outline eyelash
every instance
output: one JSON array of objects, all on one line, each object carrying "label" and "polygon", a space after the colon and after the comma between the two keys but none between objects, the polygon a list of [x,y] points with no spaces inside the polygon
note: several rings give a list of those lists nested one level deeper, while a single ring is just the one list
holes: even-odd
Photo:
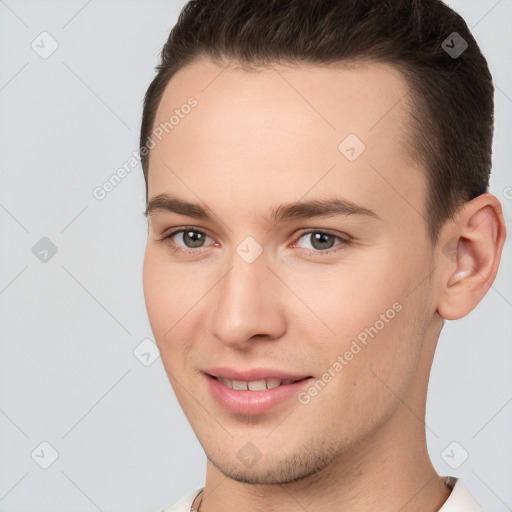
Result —
[{"label": "eyelash", "polygon": [[[324,250],[304,249],[308,254],[321,255],[325,254],[330,255],[338,252],[352,245],[352,240],[348,236],[344,237],[330,233],[332,232],[316,229],[318,230],[311,230],[301,233],[297,241],[307,235],[314,234],[321,234],[336,238],[342,242],[334,246],[330,249]],[[174,231],[160,239],[157,241],[166,243],[173,252],[184,254],[196,254],[202,252],[204,247],[196,248],[198,249],[184,248],[176,245],[171,239],[177,234],[190,231],[210,237],[202,231],[191,226],[186,226],[182,228]]]}]

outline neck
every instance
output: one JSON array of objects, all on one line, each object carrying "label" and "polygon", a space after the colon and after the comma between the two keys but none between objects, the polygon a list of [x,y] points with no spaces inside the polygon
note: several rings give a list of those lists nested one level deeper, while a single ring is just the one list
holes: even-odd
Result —
[{"label": "neck", "polygon": [[396,421],[390,421],[375,437],[366,441],[365,446],[354,450],[320,472],[297,482],[271,485],[253,485],[241,483],[226,477],[208,461],[207,475],[200,512],[254,512],[264,510],[270,512],[301,512],[305,510],[332,511],[378,510],[382,512],[396,512],[403,509],[409,512],[437,512],[449,496],[450,492],[431,464],[426,447],[411,444],[411,435],[402,437],[395,450],[380,450],[382,435],[389,439]]}]

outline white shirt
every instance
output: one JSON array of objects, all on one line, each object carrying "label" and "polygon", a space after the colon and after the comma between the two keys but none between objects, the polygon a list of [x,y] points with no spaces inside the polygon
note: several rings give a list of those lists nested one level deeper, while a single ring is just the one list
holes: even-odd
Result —
[{"label": "white shirt", "polygon": [[[450,495],[438,512],[485,512],[470,494],[462,479],[448,476],[442,476],[443,480],[452,490]],[[184,496],[184,497],[173,505],[160,512],[191,512],[191,507],[194,500],[203,488],[198,488]]]}]

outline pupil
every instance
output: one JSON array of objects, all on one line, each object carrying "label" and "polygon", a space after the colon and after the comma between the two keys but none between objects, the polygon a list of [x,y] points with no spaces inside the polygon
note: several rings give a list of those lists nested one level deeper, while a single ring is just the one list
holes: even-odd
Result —
[{"label": "pupil", "polygon": [[184,237],[186,245],[190,247],[201,247],[204,240],[201,233],[195,232],[193,231],[189,231],[184,233]]},{"label": "pupil", "polygon": [[[334,243],[334,239],[335,238],[330,235],[321,233],[315,233],[317,234],[313,234],[312,242],[312,246],[316,249],[328,249],[332,247]],[[326,239],[330,239],[330,243],[326,242]],[[324,245],[327,244],[327,246]]]}]

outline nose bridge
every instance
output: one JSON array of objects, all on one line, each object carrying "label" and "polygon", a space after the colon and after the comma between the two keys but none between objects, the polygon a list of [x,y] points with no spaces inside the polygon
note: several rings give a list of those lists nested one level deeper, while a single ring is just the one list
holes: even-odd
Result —
[{"label": "nose bridge", "polygon": [[273,338],[281,335],[285,327],[283,312],[280,306],[281,291],[279,289],[279,283],[268,268],[266,258],[261,253],[254,258],[254,248],[249,240],[246,246],[243,242],[232,255],[229,262],[229,269],[219,284],[213,297],[214,303],[211,314],[213,334],[221,341],[226,344],[241,346],[254,335],[268,336]]}]

